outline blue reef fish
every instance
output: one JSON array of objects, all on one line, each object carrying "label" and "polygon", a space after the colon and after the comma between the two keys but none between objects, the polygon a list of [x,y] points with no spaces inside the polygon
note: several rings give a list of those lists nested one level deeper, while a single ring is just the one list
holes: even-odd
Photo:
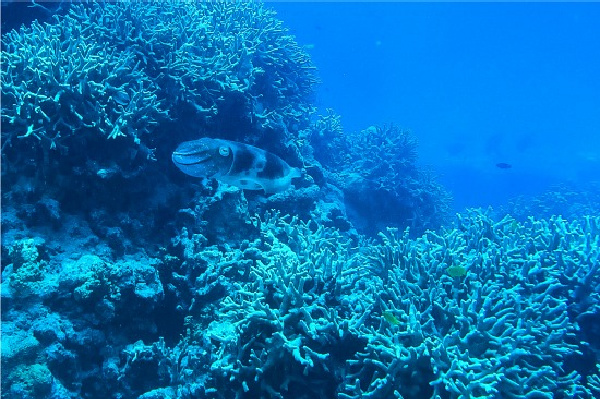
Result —
[{"label": "blue reef fish", "polygon": [[291,180],[301,176],[300,169],[291,167],[279,157],[271,153],[247,144],[222,139],[202,138],[200,139],[181,143],[172,155],[172,160],[182,172],[195,177],[214,178],[221,182],[244,189],[253,190],[263,190],[267,193],[273,193],[285,191],[291,186]]}]

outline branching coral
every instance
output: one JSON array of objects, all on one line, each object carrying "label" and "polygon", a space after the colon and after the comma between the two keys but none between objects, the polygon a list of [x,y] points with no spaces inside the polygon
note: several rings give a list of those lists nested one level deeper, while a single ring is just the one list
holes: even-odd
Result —
[{"label": "branching coral", "polygon": [[[332,230],[305,224],[295,219],[287,220],[268,215],[265,220],[256,220],[263,236],[248,248],[259,255],[246,278],[234,292],[224,298],[219,307],[219,317],[208,328],[213,354],[213,370],[215,389],[236,389],[253,394],[267,392],[274,397],[312,393],[316,397],[332,397],[342,376],[336,366],[341,360],[329,353],[334,350],[343,358],[360,346],[359,339],[343,332],[361,321],[369,305],[344,294],[361,281],[367,272],[358,267],[357,258],[350,255],[350,242]],[[220,331],[228,331],[224,336]]]},{"label": "branching coral", "polygon": [[[220,130],[227,129],[234,138],[255,141],[268,131],[278,136],[277,142],[287,142],[290,131],[299,130],[311,108],[308,103],[315,81],[313,68],[308,57],[270,10],[258,3],[209,2],[205,3],[183,2],[162,3],[120,2],[72,6],[67,16],[58,16],[53,24],[33,23],[31,27],[7,33],[2,39],[2,101],[3,151],[18,159],[18,150],[9,150],[16,145],[21,152],[39,148],[69,150],[82,149],[94,139],[128,137],[132,141],[122,145],[131,159],[139,149],[148,158],[154,157],[153,149],[181,141],[184,137],[172,138],[156,126],[167,120],[167,114],[183,122],[192,108],[193,123],[223,134]],[[252,137],[243,136],[254,130]],[[200,134],[194,130],[188,136]]]},{"label": "branching coral", "polygon": [[[208,327],[213,366],[207,388],[213,386],[220,392],[226,387],[250,393],[267,392],[276,398],[308,391],[314,396],[329,397],[336,391],[339,398],[375,397],[493,397],[497,395],[516,397],[531,393],[543,398],[556,392],[563,396],[584,395],[589,390],[578,369],[565,369],[565,361],[581,355],[574,315],[595,309],[582,298],[570,297],[581,285],[596,287],[600,281],[593,271],[598,261],[598,252],[585,244],[596,237],[591,222],[586,226],[566,223],[560,219],[521,225],[509,218],[496,222],[476,212],[459,219],[456,228],[441,235],[429,233],[416,241],[391,229],[379,245],[367,244],[355,250],[333,232],[294,221],[269,217],[258,225],[264,236],[249,246],[259,257],[232,294],[226,296],[219,307],[219,318]],[[467,270],[464,276],[449,276],[448,265],[461,265]]]},{"label": "branching coral", "polygon": [[[590,398],[597,389],[597,371],[585,367],[597,359],[598,348],[594,336],[599,305],[600,218],[592,217],[571,224],[558,217],[521,224],[509,217],[496,221],[481,213],[474,211],[458,217],[455,227],[437,234],[432,231],[415,240],[393,229],[380,236],[379,241],[354,242],[333,229],[273,214],[253,220],[254,236],[234,248],[224,244],[209,246],[202,235],[183,231],[164,260],[118,262],[114,265],[90,255],[65,263],[62,273],[46,276],[69,294],[46,295],[48,305],[64,312],[63,295],[69,295],[69,313],[93,306],[94,321],[108,328],[134,304],[139,313],[152,316],[164,296],[177,310],[184,330],[172,329],[168,343],[157,337],[154,344],[121,345],[116,339],[106,351],[103,366],[85,377],[97,379],[110,374],[111,389],[151,398],[168,391],[173,395],[221,398],[250,396],[348,398],[429,397],[575,397]],[[67,343],[85,353],[82,342],[100,342],[106,337],[91,327],[80,338],[68,321],[48,319],[34,330],[43,342]],[[60,373],[56,365],[74,361],[72,352],[62,349],[48,367],[53,375]],[[18,256],[27,246],[15,246],[12,260],[17,264],[39,256]],[[77,374],[59,376],[64,384],[77,387]],[[14,264],[5,268],[6,287],[11,288]],[[467,271],[454,277],[447,272],[450,265],[460,266]],[[139,334],[141,322],[129,327],[129,334]],[[156,377],[149,383],[142,373]]]},{"label": "branching coral", "polygon": [[333,109],[328,108],[325,115],[320,115],[317,119],[312,127],[307,132],[307,139],[312,145],[307,145],[302,148],[310,148],[312,152],[308,158],[314,158],[329,169],[336,171],[343,167],[345,163],[349,163],[348,152],[349,148],[345,147],[348,143],[344,143],[343,138],[344,133],[340,115],[336,114]]},{"label": "branching coral", "polygon": [[[540,397],[571,397],[585,394],[587,388],[577,369],[566,370],[564,365],[567,360],[581,356],[579,342],[582,337],[575,326],[576,316],[591,305],[576,293],[580,286],[597,287],[600,278],[593,272],[598,266],[598,251],[586,244],[597,237],[590,225],[568,224],[559,218],[522,225],[509,218],[496,223],[482,214],[472,213],[469,217],[460,219],[456,229],[440,236],[430,233],[415,241],[401,240],[394,235],[384,235],[384,243],[371,257],[372,268],[381,278],[381,305],[383,311],[392,311],[402,324],[376,327],[364,326],[363,332],[369,336],[368,350],[350,363],[352,374],[346,386],[344,397],[403,395],[463,397],[521,397],[535,392]],[[447,266],[458,261],[469,271],[465,277],[452,277],[446,274]],[[409,373],[420,369],[421,384]],[[396,368],[399,357],[410,367]],[[434,390],[427,393],[427,384]]]},{"label": "branching coral", "polygon": [[312,93],[312,87],[315,83],[314,70],[309,58],[270,10],[259,3],[186,3],[169,3],[168,10],[157,4],[132,3],[123,6],[98,8],[78,14],[79,23],[89,23],[100,26],[97,35],[97,41],[112,41],[118,49],[131,52],[147,73],[157,81],[168,103],[189,102],[199,113],[214,117],[224,104],[241,100],[251,107],[248,114],[265,124],[283,116],[288,105],[294,109]]},{"label": "branching coral", "polygon": [[155,85],[139,66],[133,53],[117,51],[110,41],[100,42],[95,37],[90,25],[80,24],[71,16],[59,20],[55,25],[41,25],[34,21],[31,27],[7,33],[3,38],[2,88],[3,118],[3,146],[13,145],[16,139],[37,138],[47,148],[67,149],[69,140],[91,133],[99,133],[108,139],[127,135],[139,143],[141,137],[150,131],[164,113],[164,106],[157,98]]},{"label": "branching coral", "polygon": [[[160,239],[141,241],[137,254],[124,254],[133,244],[126,241],[148,227],[147,219],[136,219],[125,200],[126,213],[99,211],[93,201],[90,230],[64,206],[46,196],[31,220],[43,214],[57,232],[68,219],[74,226],[59,239],[27,239],[18,212],[2,222],[12,230],[2,248],[7,261],[3,271],[3,345],[3,376],[15,386],[11,394],[54,392],[57,397],[244,397],[398,398],[591,397],[600,390],[597,365],[600,350],[596,336],[600,311],[600,218],[589,216],[570,223],[559,217],[495,220],[475,210],[457,218],[454,228],[421,234],[425,228],[438,225],[449,201],[442,188],[416,166],[416,140],[397,127],[372,128],[346,136],[337,117],[331,111],[308,132],[308,102],[315,77],[307,57],[268,10],[256,3],[124,3],[74,6],[70,14],[47,26],[37,25],[3,36],[3,160],[29,156],[32,147],[47,162],[53,147],[69,154],[61,168],[83,174],[79,167],[112,157],[111,145],[119,142],[120,160],[146,159],[155,145],[159,153],[181,138],[160,123],[168,118],[188,118],[213,131],[233,126],[229,138],[252,142],[275,137],[273,145],[285,147],[298,131],[304,133],[301,157],[315,157],[326,168],[320,185],[307,188],[301,208],[310,215],[309,203],[324,200],[318,190],[332,182],[341,186],[353,211],[388,213],[370,228],[376,233],[379,222],[415,226],[409,230],[391,229],[373,239],[352,238],[331,227],[343,207],[330,197],[331,213],[309,222],[273,214],[252,218],[243,192],[202,187],[186,210],[165,212],[155,222],[163,231]],[[89,166],[101,183],[119,174],[125,179],[132,177],[117,164]],[[34,201],[23,185],[21,194],[8,197],[17,203]],[[63,185],[86,196],[91,193],[70,181]],[[168,208],[184,201],[145,201]],[[89,151],[91,141],[101,145],[96,153]],[[277,201],[290,202],[294,195],[281,196]],[[139,202],[148,192],[141,190],[134,199]],[[33,307],[21,299],[37,298]]]}]

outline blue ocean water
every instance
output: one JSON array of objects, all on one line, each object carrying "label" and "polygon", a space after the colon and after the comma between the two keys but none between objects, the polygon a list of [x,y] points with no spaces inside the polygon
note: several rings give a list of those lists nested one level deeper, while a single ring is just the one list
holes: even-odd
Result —
[{"label": "blue ocean water", "polygon": [[[499,205],[512,197],[524,194],[538,194],[552,185],[568,182],[584,188],[600,174],[600,111],[600,32],[596,26],[600,16],[600,8],[594,3],[567,4],[563,3],[463,3],[459,4],[386,2],[372,3],[303,2],[291,3],[273,3],[279,15],[291,28],[301,44],[308,45],[323,83],[318,95],[320,107],[332,107],[341,115],[344,127],[351,130],[361,130],[373,124],[394,123],[411,130],[419,140],[419,155],[423,163],[435,166],[441,181],[451,189],[458,207]],[[501,162],[513,164],[511,170],[500,170],[494,166]]]},{"label": "blue ocean water", "polygon": [[600,398],[600,74],[600,5],[592,3],[196,2],[2,2],[1,57],[1,398],[340,398]]}]

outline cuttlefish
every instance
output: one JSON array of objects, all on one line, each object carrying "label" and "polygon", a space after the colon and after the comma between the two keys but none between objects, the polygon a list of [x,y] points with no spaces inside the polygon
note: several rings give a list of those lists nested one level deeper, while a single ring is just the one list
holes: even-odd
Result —
[{"label": "cuttlefish", "polygon": [[172,154],[172,160],[179,169],[188,175],[205,178],[214,178],[221,182],[244,189],[253,190],[263,190],[267,193],[273,193],[285,191],[292,185],[291,180],[301,176],[300,169],[291,167],[279,157],[271,153],[247,144],[227,140],[210,138],[202,138],[200,139],[181,143]]}]

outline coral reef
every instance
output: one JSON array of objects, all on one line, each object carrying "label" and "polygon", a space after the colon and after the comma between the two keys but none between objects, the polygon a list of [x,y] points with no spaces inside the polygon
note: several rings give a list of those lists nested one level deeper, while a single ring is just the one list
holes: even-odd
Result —
[{"label": "coral reef", "polygon": [[[55,255],[47,261],[43,293],[23,314],[15,309],[21,291],[14,289],[19,277],[12,269],[24,259],[40,263],[28,241],[14,243],[13,262],[3,271],[3,343],[28,336],[33,345],[3,357],[3,371],[15,382],[19,367],[41,367],[57,379],[51,390],[98,397],[113,392],[142,397],[257,397],[434,397],[592,397],[597,390],[597,368],[587,369],[585,364],[596,364],[600,350],[595,334],[600,306],[599,259],[600,219],[588,216],[582,224],[557,218],[521,224],[509,217],[496,222],[478,211],[460,216],[452,229],[439,233],[429,232],[414,240],[392,228],[377,241],[362,240],[357,243],[335,229],[274,214],[250,219],[252,234],[237,247],[227,243],[210,244],[204,236],[182,229],[170,246],[151,258],[141,254],[112,263],[95,255],[75,254],[72,261],[62,260],[61,270],[52,267],[61,258]],[[52,242],[37,241],[37,251],[51,252]],[[68,371],[64,365],[78,363],[86,372]],[[453,276],[450,270],[458,264],[467,271]],[[32,391],[47,389],[42,381],[38,387],[22,388]],[[38,314],[39,323],[31,323],[32,312]]]},{"label": "coral reef", "polygon": [[[115,245],[122,241],[121,253],[131,247],[117,219],[144,219],[145,229],[137,229],[138,234],[163,234],[152,227],[160,223],[149,214],[135,215],[138,210],[164,206],[170,199],[163,194],[185,196],[179,203],[192,200],[190,191],[175,195],[172,182],[186,182],[170,165],[170,155],[180,142],[205,136],[241,141],[274,152],[295,167],[306,167],[298,188],[305,189],[301,195],[266,199],[249,193],[246,197],[250,211],[261,214],[270,209],[301,215],[304,220],[318,217],[338,227],[374,235],[389,224],[402,228],[410,225],[415,236],[428,228],[438,228],[448,214],[449,198],[430,173],[416,166],[416,143],[410,134],[395,127],[370,128],[360,133],[343,135],[339,118],[332,112],[312,123],[314,108],[311,102],[316,78],[310,59],[270,10],[260,3],[178,2],[170,4],[129,2],[97,3],[70,6],[66,15],[56,15],[52,23],[35,23],[2,36],[2,133],[3,191],[20,190],[16,177],[27,178],[39,205],[47,200],[48,217],[60,218],[54,210],[83,210],[91,221],[103,212],[119,216],[101,235],[111,234]],[[317,203],[329,209],[323,215]],[[386,218],[373,219],[379,213]]]},{"label": "coral reef", "polygon": [[[154,157],[153,151],[169,142],[161,137],[166,131],[155,132],[157,124],[169,115],[183,119],[180,113],[190,108],[195,111],[191,123],[197,123],[206,130],[219,131],[233,138],[257,139],[243,134],[271,129],[279,135],[284,127],[294,130],[302,126],[301,117],[310,107],[305,101],[310,98],[315,80],[309,59],[269,10],[259,3],[204,3],[174,2],[165,7],[155,3],[120,2],[95,6],[78,5],[71,7],[68,16],[57,18],[54,24],[41,25],[35,21],[29,28],[9,32],[2,38],[4,64],[2,69],[3,147],[9,147],[23,141],[26,146],[72,152],[93,136],[108,138],[128,137],[137,147],[122,142],[112,148],[141,149],[147,158]],[[200,134],[196,128],[192,135]]]},{"label": "coral reef", "polygon": [[[85,212],[89,221],[101,220],[106,226],[90,225],[102,236],[111,235],[116,246],[122,240],[120,251],[127,251],[134,232],[136,237],[164,233],[158,220],[147,209],[166,209],[167,203],[177,196],[180,203],[191,200],[195,184],[187,184],[188,190],[173,188],[184,180],[171,165],[171,153],[180,142],[204,136],[211,136],[243,141],[277,153],[296,166],[303,165],[293,137],[310,124],[312,89],[316,81],[310,59],[270,9],[259,3],[195,2],[151,3],[133,2],[91,3],[70,6],[68,14],[56,16],[52,23],[34,23],[17,31],[6,32],[2,37],[2,192],[14,197],[28,186],[27,201],[40,208],[43,201],[55,201],[46,207],[50,217],[61,218],[54,210]],[[124,220],[141,221],[140,225],[121,226]],[[40,217],[30,217],[31,224],[42,224]],[[253,201],[253,207],[261,209],[262,201]]]},{"label": "coral reef", "polygon": [[552,187],[540,194],[535,196],[520,196],[510,199],[507,203],[496,210],[496,215],[510,214],[520,221],[525,221],[531,216],[541,219],[549,218],[553,215],[560,215],[568,219],[573,219],[578,218],[582,215],[591,215],[600,213],[600,182],[596,181],[589,183],[584,187],[571,183],[564,183]]},{"label": "coral reef", "polygon": [[[46,177],[56,175],[58,166],[79,169],[81,173],[107,179],[135,177],[153,167],[147,162],[154,159],[164,168],[174,147],[185,139],[211,135],[270,146],[292,157],[295,152],[287,149],[294,132],[307,125],[313,86],[316,81],[311,61],[269,9],[258,3],[204,3],[176,2],[169,4],[128,2],[72,6],[68,15],[59,17],[51,24],[33,23],[30,27],[6,33],[2,39],[2,113],[3,165],[9,168],[26,162],[33,158]],[[168,121],[177,121],[181,134],[176,137],[171,133],[175,126]]]},{"label": "coral reef", "polygon": [[[258,3],[122,2],[75,5],[49,25],[35,24],[2,36],[2,277],[2,397],[41,398],[362,398],[539,398],[596,397],[600,389],[600,273],[600,220],[599,216],[502,218],[474,210],[458,215],[454,225],[438,228],[447,218],[449,199],[445,190],[417,165],[415,137],[392,125],[346,134],[334,112],[311,121],[314,71],[305,53],[268,8]],[[268,196],[182,175],[170,162],[170,153],[181,141],[207,135],[246,142],[274,152],[306,173],[294,189]]]},{"label": "coral reef", "polygon": [[[596,312],[595,306],[579,308],[586,301],[584,296],[572,295],[581,287],[598,288],[599,281],[595,271],[598,266],[598,251],[589,247],[590,240],[595,240],[597,219],[586,225],[568,224],[560,218],[523,225],[517,224],[510,218],[495,222],[481,214],[473,213],[458,221],[455,229],[443,235],[428,233],[415,242],[392,235],[383,236],[384,244],[373,259],[373,267],[381,277],[380,301],[402,324],[363,329],[370,337],[370,344],[356,366],[355,379],[362,384],[347,384],[345,397],[360,397],[377,393],[377,397],[395,394],[399,397],[444,397],[450,393],[452,397],[521,397],[537,393],[538,397],[585,397],[590,394],[577,370],[564,368],[566,363],[582,356],[580,349],[585,347],[578,329],[579,316],[588,311]],[[468,269],[465,277],[451,277],[447,269],[458,262]],[[415,369],[427,384],[419,384],[414,375]]]},{"label": "coral reef", "polygon": [[409,226],[416,237],[428,229],[437,229],[448,220],[451,203],[451,195],[435,181],[433,172],[417,165],[417,141],[410,133],[394,125],[386,126],[372,126],[360,132],[345,133],[342,128],[340,118],[332,110],[328,110],[328,114],[318,120],[310,137],[315,159],[324,165],[328,179],[343,190],[345,203],[350,220],[354,223],[360,232],[374,235],[390,226],[403,228]]}]

